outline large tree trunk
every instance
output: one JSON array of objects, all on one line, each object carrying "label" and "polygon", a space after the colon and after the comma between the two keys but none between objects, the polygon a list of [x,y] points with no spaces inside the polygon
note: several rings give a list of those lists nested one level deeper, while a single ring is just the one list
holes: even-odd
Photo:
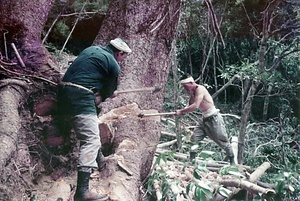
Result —
[{"label": "large tree trunk", "polygon": [[11,47],[11,43],[14,43],[26,67],[30,67],[34,70],[39,70],[40,67],[48,63],[48,53],[42,44],[41,39],[42,32],[45,24],[48,17],[48,14],[54,1],[55,0],[40,0],[36,1],[26,0],[1,0],[0,7],[0,34],[2,39],[5,32],[8,32],[5,35],[8,44],[7,45],[9,59],[14,59],[20,63],[20,61],[16,58],[16,54]]},{"label": "large tree trunk", "polygon": [[[25,134],[23,133],[24,125],[29,127],[29,123],[24,123],[20,113],[26,103],[29,94],[42,85],[36,85],[29,81],[32,79],[47,80],[39,77],[41,74],[48,79],[54,75],[49,70],[49,66],[44,65],[48,63],[49,55],[45,48],[41,42],[41,35],[49,13],[52,4],[55,0],[39,0],[35,1],[27,0],[1,0],[0,7],[0,20],[1,64],[0,102],[1,112],[0,124],[1,134],[1,144],[2,150],[0,154],[1,180],[0,189],[1,193],[0,197],[5,200],[23,200],[27,195],[21,186],[26,185],[28,180],[21,174],[19,164],[23,163],[17,157],[22,146],[27,154],[26,161],[26,167],[31,164],[28,148],[26,144],[21,144]],[[19,186],[17,180],[23,178]],[[13,173],[18,171],[18,175]],[[56,72],[55,76],[60,75]],[[4,79],[9,77],[13,79]],[[46,75],[45,70],[48,70]]]},{"label": "large tree trunk", "polygon": [[[48,53],[41,42],[41,35],[49,13],[52,4],[55,0],[42,0],[36,1],[26,0],[22,1],[16,0],[2,0],[0,4],[0,35],[6,48],[5,49],[5,53],[1,59],[6,60],[6,64],[12,62],[7,60],[15,60],[19,62],[19,66],[15,67],[15,70],[11,65],[9,69],[5,69],[1,64],[1,78],[12,77],[18,78],[19,77],[28,78],[25,76],[36,79],[40,77],[33,75],[39,72],[40,68],[44,67],[48,60]],[[12,89],[8,87],[1,90],[1,104],[7,99],[13,98],[7,93]],[[19,114],[18,107],[24,103],[8,108],[11,114]],[[12,80],[9,82],[5,82],[5,85],[10,85],[16,83],[20,83],[19,79],[17,80]],[[10,125],[14,128],[18,128],[19,126],[18,120]],[[10,101],[18,104],[20,98],[17,97]],[[27,89],[28,95],[34,89],[29,87]],[[20,66],[20,60],[25,64],[26,68]],[[11,47],[12,42],[16,48],[15,50]],[[3,162],[5,162],[7,158],[2,158]],[[46,74],[42,74],[46,77],[50,79]],[[6,117],[10,119],[11,115]],[[19,54],[19,58],[15,57]],[[23,98],[23,102],[27,101]],[[57,79],[57,77],[53,79]]]},{"label": "large tree trunk", "polygon": [[[131,103],[136,103],[141,110],[145,110],[154,109],[160,111],[162,107],[164,94],[164,90],[171,65],[169,56],[172,41],[174,38],[179,18],[180,4],[180,0],[170,0],[146,1],[148,0],[134,1],[118,0],[111,3],[105,20],[94,43],[95,44],[100,44],[116,37],[120,37],[126,40],[133,51],[121,66],[121,74],[119,82],[118,90],[132,89],[160,85],[163,89],[157,93],[146,92],[122,94],[113,99],[109,99],[102,104],[102,110],[100,116],[114,108],[118,108]],[[112,148],[109,158],[120,160],[127,171],[123,168],[117,167],[119,163],[110,163],[104,172],[100,182],[109,194],[112,200],[139,200],[139,190],[143,180],[146,178],[150,170],[155,151],[160,138],[160,123],[157,119],[144,118],[140,118],[135,115],[127,115],[126,118],[117,119],[110,123],[113,127],[115,131],[114,139],[110,145]]]}]

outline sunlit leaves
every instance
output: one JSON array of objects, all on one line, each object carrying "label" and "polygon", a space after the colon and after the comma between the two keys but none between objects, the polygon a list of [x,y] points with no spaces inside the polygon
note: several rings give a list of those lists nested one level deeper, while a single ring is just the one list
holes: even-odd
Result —
[{"label": "sunlit leaves", "polygon": [[222,196],[227,197],[228,197],[231,192],[231,191],[221,186],[218,190],[218,191]]},{"label": "sunlit leaves", "polygon": [[219,174],[222,176],[227,175],[229,174],[238,176],[243,177],[244,177],[239,171],[237,167],[238,166],[231,166],[227,165],[229,166],[224,166],[220,169]]},{"label": "sunlit leaves", "polygon": [[208,185],[201,181],[197,181],[196,183],[193,182],[189,184],[186,188],[186,194],[189,194],[190,192],[194,192],[194,199],[197,201],[205,201],[211,198],[212,198],[213,193],[211,188]]},{"label": "sunlit leaves", "polygon": [[240,61],[243,63],[240,65],[228,65],[224,70],[220,69],[220,70],[222,73],[220,77],[224,78],[229,79],[235,75],[239,75],[240,76],[242,80],[247,79],[255,79],[259,75],[259,71],[257,65],[259,64],[256,62],[251,62],[247,59],[243,60],[245,61]]},{"label": "sunlit leaves", "polygon": [[205,150],[201,151],[198,155],[199,157],[203,159],[207,159],[211,157],[212,157],[212,155],[216,152]]}]

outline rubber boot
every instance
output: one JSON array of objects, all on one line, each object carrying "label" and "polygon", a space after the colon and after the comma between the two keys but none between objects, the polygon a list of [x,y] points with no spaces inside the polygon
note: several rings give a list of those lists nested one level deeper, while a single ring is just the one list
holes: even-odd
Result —
[{"label": "rubber boot", "polygon": [[231,166],[235,166],[236,164],[234,160],[234,156],[230,156],[229,158],[230,164]]},{"label": "rubber boot", "polygon": [[74,201],[104,201],[108,199],[108,195],[106,194],[101,195],[89,191],[89,182],[90,174],[92,173],[79,171],[78,170],[77,185],[76,191],[74,197]]},{"label": "rubber boot", "polygon": [[198,152],[192,151],[188,154],[190,154],[190,159],[191,163],[196,157],[197,153]]},{"label": "rubber boot", "polygon": [[98,165],[98,169],[99,171],[103,170],[106,164],[106,160],[101,150],[99,150],[97,156],[96,161]]}]

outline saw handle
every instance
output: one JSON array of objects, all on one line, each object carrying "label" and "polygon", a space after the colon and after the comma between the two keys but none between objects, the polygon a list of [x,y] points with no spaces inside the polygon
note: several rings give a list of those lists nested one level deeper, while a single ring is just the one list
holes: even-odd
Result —
[{"label": "saw handle", "polygon": [[152,87],[146,87],[142,88],[132,89],[117,91],[114,92],[116,95],[124,93],[139,92],[151,91],[153,93],[160,91],[163,88],[160,86],[156,86]]},{"label": "saw handle", "polygon": [[147,88],[143,88],[131,89],[119,91],[115,91],[114,94],[115,92],[118,96],[118,94],[127,93],[135,92],[150,91],[154,91],[155,89],[155,87],[149,87]]},{"label": "saw handle", "polygon": [[137,116],[140,117],[142,118],[143,117],[158,116],[163,116],[174,115],[177,113],[175,112],[167,112],[163,113],[151,113],[147,114],[141,113]]}]

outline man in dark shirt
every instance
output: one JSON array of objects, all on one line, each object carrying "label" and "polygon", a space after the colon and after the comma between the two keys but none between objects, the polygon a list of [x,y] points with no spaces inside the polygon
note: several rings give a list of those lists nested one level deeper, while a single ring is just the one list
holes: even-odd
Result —
[{"label": "man in dark shirt", "polygon": [[131,50],[125,42],[121,38],[116,38],[107,45],[102,47],[98,46],[91,46],[82,51],[78,57],[74,61],[67,70],[60,85],[58,96],[58,108],[61,115],[67,115],[71,117],[71,122],[76,134],[77,138],[80,142],[79,157],[77,167],[78,168],[77,187],[74,197],[74,201],[108,200],[107,194],[99,195],[89,191],[89,180],[92,169],[101,167],[101,157],[103,157],[101,150],[101,144],[98,121],[97,109],[97,105],[113,94],[117,87],[117,81],[120,71],[120,67],[118,63],[125,59]]}]

